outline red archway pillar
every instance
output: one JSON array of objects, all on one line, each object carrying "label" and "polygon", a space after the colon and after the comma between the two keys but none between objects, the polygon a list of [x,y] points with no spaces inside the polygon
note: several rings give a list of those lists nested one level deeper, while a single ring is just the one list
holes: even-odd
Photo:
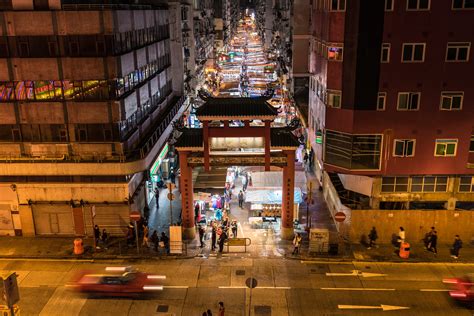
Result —
[{"label": "red archway pillar", "polygon": [[194,208],[193,193],[192,172],[192,168],[188,166],[187,159],[189,152],[185,151],[180,151],[179,154],[180,171],[181,205],[182,210],[181,214],[182,222],[183,239],[190,240],[195,238]]},{"label": "red archway pillar", "polygon": [[293,219],[294,209],[294,197],[295,175],[295,150],[291,151],[283,151],[286,155],[287,161],[287,166],[283,167],[283,176],[282,199],[281,226],[281,238],[283,239],[292,240],[294,233]]},{"label": "red archway pillar", "polygon": [[270,158],[271,134],[271,130],[270,121],[265,121],[265,137],[264,141],[265,151],[265,171],[270,171]]}]

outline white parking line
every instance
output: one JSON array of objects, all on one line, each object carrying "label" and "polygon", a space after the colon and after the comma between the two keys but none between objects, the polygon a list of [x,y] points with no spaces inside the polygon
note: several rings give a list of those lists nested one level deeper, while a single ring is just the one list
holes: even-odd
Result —
[{"label": "white parking line", "polygon": [[321,288],[321,290],[327,290],[344,291],[395,291],[395,289],[379,288]]}]

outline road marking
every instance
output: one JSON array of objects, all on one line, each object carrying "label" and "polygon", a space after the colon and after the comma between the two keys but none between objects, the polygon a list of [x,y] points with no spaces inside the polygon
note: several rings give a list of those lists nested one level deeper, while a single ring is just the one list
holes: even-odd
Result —
[{"label": "road marking", "polygon": [[171,289],[187,289],[190,287],[188,286],[163,286],[163,288],[168,289],[166,288]]},{"label": "road marking", "polygon": [[410,307],[397,306],[385,305],[381,304],[380,306],[373,306],[353,305],[338,305],[338,308],[341,309],[380,309],[384,311],[388,311],[399,310],[409,309]]},{"label": "road marking", "polygon": [[[33,258],[0,258],[0,261],[34,261],[53,262],[86,262],[93,263],[96,261],[93,259],[77,259],[73,258],[69,259],[51,259]],[[124,260],[119,260],[122,261]]]},{"label": "road marking", "polygon": [[70,315],[72,316],[79,315],[87,299],[81,296],[77,296],[75,292],[65,288],[61,286],[56,288],[56,289],[48,301],[44,306],[39,315],[42,316],[55,316]]},{"label": "road marking", "polygon": [[244,289],[248,287],[244,286],[220,286],[217,288],[224,289]]},{"label": "road marking", "polygon": [[279,289],[288,290],[292,288],[290,287],[279,287],[261,286],[262,287],[257,286],[256,289]]},{"label": "road marking", "polygon": [[244,232],[241,224],[238,222],[237,224],[240,229],[241,235],[242,237],[240,238],[245,238]]},{"label": "road marking", "polygon": [[329,261],[317,260],[313,261],[309,260],[301,260],[300,263],[303,264],[322,264],[333,265],[341,264],[352,265],[357,262],[343,261],[333,261],[335,262]]},{"label": "road marking", "polygon": [[359,270],[352,270],[352,272],[350,273],[326,273],[326,276],[361,276],[365,278],[366,277],[378,277],[387,276],[387,274],[371,273],[366,272],[362,272]]},{"label": "road marking", "polygon": [[420,289],[420,291],[425,292],[448,292],[451,290],[445,289]]},{"label": "road marking", "polygon": [[332,290],[349,291],[395,291],[395,289],[379,288],[321,288],[321,290]]}]

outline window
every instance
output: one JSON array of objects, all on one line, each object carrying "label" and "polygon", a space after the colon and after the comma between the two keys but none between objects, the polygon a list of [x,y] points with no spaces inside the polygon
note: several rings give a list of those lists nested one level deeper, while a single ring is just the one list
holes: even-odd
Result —
[{"label": "window", "polygon": [[421,93],[417,92],[400,92],[398,95],[398,99],[397,110],[418,110],[420,101]]},{"label": "window", "polygon": [[470,145],[469,150],[470,152],[474,152],[474,135],[471,135],[470,141]]},{"label": "window", "polygon": [[474,9],[474,0],[453,0],[452,3],[452,9]]},{"label": "window", "polygon": [[470,46],[471,43],[467,42],[463,43],[448,43],[447,45],[446,60],[448,62],[460,62],[467,61],[469,60]]},{"label": "window", "polygon": [[345,8],[346,0],[331,0],[331,11],[345,11]]},{"label": "window", "polygon": [[377,104],[377,111],[381,111],[385,110],[386,98],[386,92],[380,92],[378,93]]},{"label": "window", "polygon": [[328,98],[327,102],[327,106],[333,108],[340,108],[341,106],[341,91],[331,90],[327,90]]},{"label": "window", "polygon": [[429,10],[430,8],[430,0],[407,0],[407,11],[424,10]]},{"label": "window", "polygon": [[411,182],[411,192],[446,192],[447,190],[449,177],[445,176],[415,176],[417,177],[412,177]]},{"label": "window", "polygon": [[327,46],[328,52],[327,51],[328,57],[327,55],[328,60],[341,61],[343,60],[343,48],[339,46]]},{"label": "window", "polygon": [[381,57],[381,62],[384,63],[388,63],[390,60],[390,43],[384,43],[382,44]]},{"label": "window", "polygon": [[402,62],[422,62],[424,61],[425,49],[425,43],[404,43],[402,46]]},{"label": "window", "polygon": [[440,109],[443,110],[461,110],[462,108],[463,96],[463,92],[442,92],[441,94],[441,98]]},{"label": "window", "polygon": [[407,177],[383,177],[382,180],[382,187],[381,192],[389,193],[394,192],[408,192],[408,182],[409,178]]},{"label": "window", "polygon": [[435,156],[440,156],[444,157],[451,156],[456,156],[457,145],[458,141],[457,139],[437,139],[435,145]]},{"label": "window", "polygon": [[394,0],[385,0],[385,11],[393,11],[394,7]]},{"label": "window", "polygon": [[470,176],[462,176],[461,178],[460,176],[459,192],[474,192],[474,177]]},{"label": "window", "polygon": [[393,156],[396,157],[412,157],[414,156],[415,148],[415,140],[413,139],[395,139],[394,142],[394,149]]}]

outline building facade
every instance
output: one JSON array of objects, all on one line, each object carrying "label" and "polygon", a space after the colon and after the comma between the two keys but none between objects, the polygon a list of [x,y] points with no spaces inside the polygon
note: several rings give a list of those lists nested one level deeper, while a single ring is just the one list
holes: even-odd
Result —
[{"label": "building facade", "polygon": [[471,47],[474,12],[469,1],[392,0],[378,1],[312,1],[312,32],[310,70],[312,75],[310,82],[309,131],[311,146],[315,153],[318,177],[322,179],[324,171],[328,172],[336,186],[341,184],[354,201],[374,209],[474,209],[474,97],[472,82],[469,77],[474,69]]},{"label": "building facade", "polygon": [[158,1],[148,3],[94,4],[79,4],[75,1],[56,1],[40,2],[11,0],[0,14],[0,210],[3,219],[0,229],[1,234],[33,236],[38,235],[83,235],[91,232],[93,221],[113,234],[121,235],[128,224],[130,210],[143,210],[149,193],[145,184],[149,177],[149,171],[172,131],[171,122],[182,114],[182,82],[172,83],[169,8]]}]

